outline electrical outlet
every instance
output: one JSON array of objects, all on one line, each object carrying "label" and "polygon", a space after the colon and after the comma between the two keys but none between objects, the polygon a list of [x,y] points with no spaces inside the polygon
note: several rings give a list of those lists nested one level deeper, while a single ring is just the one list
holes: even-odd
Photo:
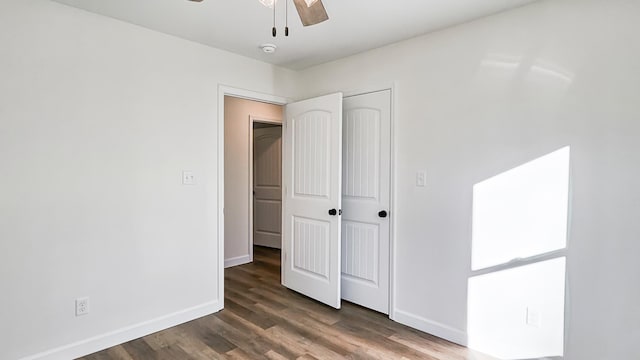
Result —
[{"label": "electrical outlet", "polygon": [[87,297],[83,298],[79,298],[75,300],[76,310],[76,316],[80,316],[85,315],[89,313],[89,299],[90,298]]},{"label": "electrical outlet", "polygon": [[195,176],[193,172],[191,171],[183,171],[182,181],[183,185],[195,185]]}]

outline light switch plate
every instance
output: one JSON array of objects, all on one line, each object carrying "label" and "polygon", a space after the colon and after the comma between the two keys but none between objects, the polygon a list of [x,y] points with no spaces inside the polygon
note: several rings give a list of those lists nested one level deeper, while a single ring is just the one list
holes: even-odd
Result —
[{"label": "light switch plate", "polygon": [[419,187],[425,187],[426,185],[426,172],[424,171],[418,171],[416,174],[416,186]]},{"label": "light switch plate", "polygon": [[526,324],[533,327],[540,328],[541,326],[541,314],[539,310],[531,307],[527,307],[527,313]]}]

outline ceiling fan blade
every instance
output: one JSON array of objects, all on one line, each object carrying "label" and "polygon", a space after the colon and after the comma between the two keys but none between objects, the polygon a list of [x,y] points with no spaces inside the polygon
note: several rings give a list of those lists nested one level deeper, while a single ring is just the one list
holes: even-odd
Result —
[{"label": "ceiling fan blade", "polygon": [[303,25],[306,26],[314,25],[325,21],[329,19],[328,15],[322,2],[322,0],[317,0],[312,6],[307,6],[306,0],[293,0]]}]

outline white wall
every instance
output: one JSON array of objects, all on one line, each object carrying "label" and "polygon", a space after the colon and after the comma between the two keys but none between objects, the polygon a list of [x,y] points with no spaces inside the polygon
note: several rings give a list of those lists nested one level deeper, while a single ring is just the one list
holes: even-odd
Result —
[{"label": "white wall", "polygon": [[259,117],[281,122],[283,114],[282,106],[253,101],[232,97],[225,97],[225,155],[225,241],[225,265],[230,266],[250,262],[249,225],[249,153],[250,127],[249,116]]},{"label": "white wall", "polygon": [[[631,0],[550,0],[312,68],[299,74],[300,98],[341,90],[364,89],[397,82],[395,130],[396,138],[396,288],[395,318],[453,340],[464,341],[466,336],[467,280],[470,272],[472,188],[473,184],[569,144],[572,148],[572,176],[571,217],[568,258],[567,359],[636,359],[640,332],[640,288],[637,284],[640,224],[636,219],[640,211],[640,142],[640,40],[640,2]],[[417,170],[427,170],[427,188],[414,187]]]},{"label": "white wall", "polygon": [[566,276],[566,259],[563,257],[550,260],[489,273],[473,277],[469,280],[468,295],[469,302],[467,318],[468,347],[499,359],[513,360],[518,359],[547,359],[562,356],[564,349],[564,323]]},{"label": "white wall", "polygon": [[[68,359],[87,351],[217,310],[221,305],[218,290],[219,260],[217,244],[217,134],[218,84],[283,95],[293,76],[289,71],[44,0],[9,0],[0,2],[0,320],[0,359],[16,359],[59,348],[49,357]],[[90,296],[90,315],[74,317],[74,298]],[[194,186],[181,186],[181,170],[193,170],[198,184]]]},{"label": "white wall", "polygon": [[[572,210],[568,262],[567,359],[633,359],[640,336],[640,289],[636,284],[640,203],[639,139],[640,55],[640,3],[633,0],[551,0],[313,68],[294,76],[292,72],[42,0],[9,0],[0,2],[0,326],[0,358],[15,359],[109,333],[116,339],[119,329],[177,313],[147,325],[150,329],[218,308],[217,199],[217,87],[218,83],[284,96],[297,84],[299,97],[376,86],[396,80],[396,220],[397,292],[395,318],[455,340],[464,340],[466,328],[466,290],[470,264],[472,185],[567,144],[572,146]],[[73,299],[91,296],[91,314],[80,318],[73,317]],[[194,170],[199,185],[189,187],[180,186],[180,171]],[[414,188],[416,170],[427,170],[428,187]]]}]

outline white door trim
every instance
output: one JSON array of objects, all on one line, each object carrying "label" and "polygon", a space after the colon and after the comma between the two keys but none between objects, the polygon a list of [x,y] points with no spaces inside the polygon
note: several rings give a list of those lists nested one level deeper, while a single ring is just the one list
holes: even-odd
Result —
[{"label": "white door trim", "polygon": [[253,249],[254,239],[253,235],[254,221],[253,205],[254,199],[253,191],[254,183],[253,179],[254,171],[253,155],[254,149],[254,137],[253,127],[254,123],[260,123],[277,125],[282,128],[283,124],[283,119],[280,120],[258,115],[249,115],[249,153],[248,157],[249,171],[249,208],[248,216],[249,220],[249,254],[250,262],[253,262]]},{"label": "white door trim", "polygon": [[[218,223],[218,249],[219,255],[218,294],[222,307],[224,303],[224,96],[229,96],[281,105],[285,105],[292,101],[287,98],[219,84],[218,93]],[[397,196],[396,162],[397,164],[396,137],[397,130],[395,120],[398,116],[398,86],[397,81],[385,84],[358,89],[343,91],[344,97],[366,94],[367,93],[387,90],[391,90],[391,172],[390,215],[390,300],[389,318],[393,320],[397,319],[396,299],[397,291],[396,279],[397,269],[396,253],[397,223],[396,224],[397,214],[395,203]]]},{"label": "white door trim", "polygon": [[218,287],[217,292],[220,308],[224,308],[224,244],[225,240],[224,231],[224,191],[225,187],[224,180],[224,147],[225,143],[224,130],[224,115],[225,111],[224,106],[224,97],[227,96],[264,102],[279,105],[285,105],[290,101],[287,98],[219,84],[218,89],[218,110],[217,119],[218,123],[217,170],[217,177],[218,185],[217,194],[218,198],[217,205],[218,216],[217,221],[218,263]]},{"label": "white door trim", "polygon": [[396,320],[398,315],[396,307],[396,296],[397,292],[396,283],[397,266],[396,255],[396,240],[397,225],[396,221],[397,217],[395,202],[397,192],[395,184],[397,183],[396,174],[396,133],[397,103],[397,82],[393,82],[386,84],[380,84],[379,86],[367,87],[355,90],[343,91],[344,98],[389,90],[391,93],[391,111],[390,158],[390,170],[391,174],[390,181],[390,205],[389,212],[390,216],[389,261],[389,319]]}]

